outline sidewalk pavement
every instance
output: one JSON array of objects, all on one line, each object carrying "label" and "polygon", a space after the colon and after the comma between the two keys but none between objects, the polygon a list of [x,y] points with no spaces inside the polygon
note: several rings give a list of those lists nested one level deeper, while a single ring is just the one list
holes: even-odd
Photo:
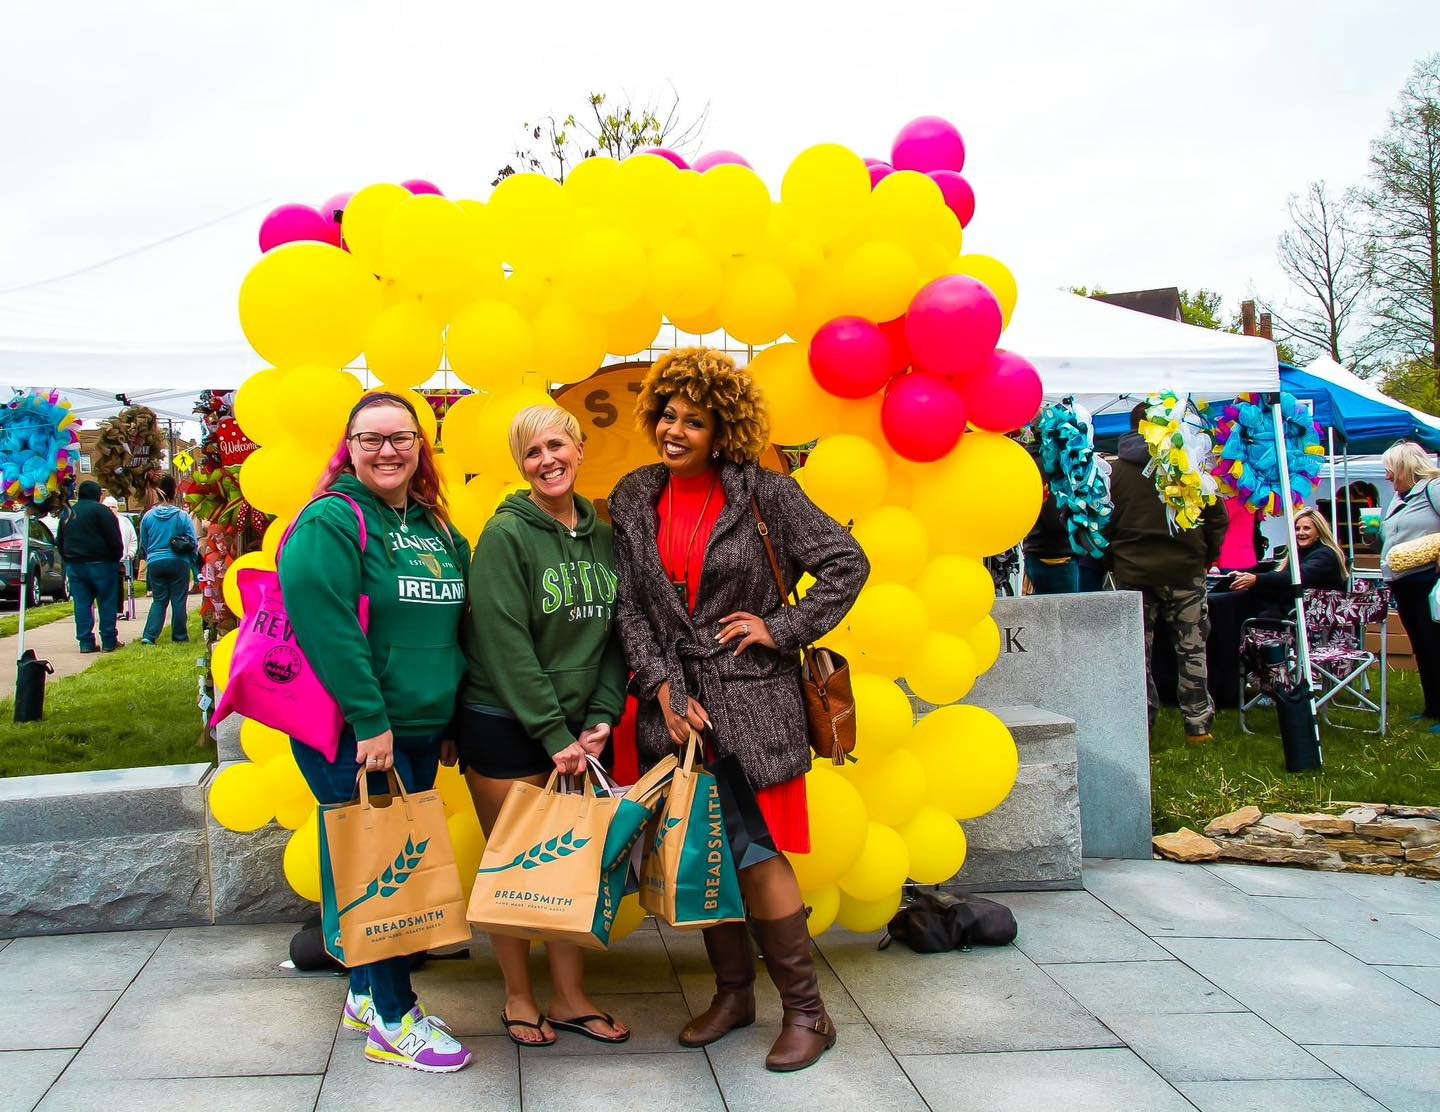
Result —
[{"label": "sidewalk pavement", "polygon": [[[51,661],[54,672],[46,681],[53,683],[64,677],[77,674],[89,668],[102,654],[80,652],[73,618],[68,617],[37,628],[26,630],[25,648],[35,650],[37,658]],[[0,638],[0,684],[0,698],[13,697],[17,673],[11,663],[19,651],[18,634]],[[143,629],[143,619],[120,620],[117,626],[120,642],[138,640]],[[98,624],[95,631],[98,645],[99,633]]]},{"label": "sidewalk pavement", "polygon": [[[610,953],[591,956],[589,985],[599,1005],[625,1019],[635,1032],[628,1044],[611,1048],[564,1033],[554,1048],[518,1051],[501,1033],[502,986],[483,939],[467,961],[434,962],[416,976],[421,998],[472,1047],[474,1063],[460,1074],[436,1077],[365,1062],[361,1036],[338,1028],[344,985],[332,975],[300,977],[281,970],[292,928],[284,925],[179,929],[0,940],[0,1109],[298,1112],[316,1109],[549,1110],[693,1112],[970,1109],[992,1112],[1225,1110],[1431,1110],[1440,1108],[1440,884],[1415,879],[1320,873],[1245,865],[1194,866],[1145,861],[1090,861],[1083,891],[1008,894],[1021,928],[1015,947],[936,955],[875,947],[875,938],[831,933],[820,939],[822,992],[840,1029],[838,1045],[814,1068],[795,1075],[768,1074],[762,1063],[778,1021],[778,1000],[761,973],[760,1022],[701,1051],[679,1048],[674,1034],[709,1001],[711,985],[699,936],[646,925]],[[536,960],[542,1006],[548,990]]]}]

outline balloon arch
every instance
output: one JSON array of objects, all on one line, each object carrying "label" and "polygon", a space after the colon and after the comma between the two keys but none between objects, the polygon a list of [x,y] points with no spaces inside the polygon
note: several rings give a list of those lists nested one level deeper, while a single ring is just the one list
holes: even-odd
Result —
[{"label": "balloon arch", "polygon": [[[584,423],[627,421],[631,403],[606,392],[645,362],[596,369],[606,360],[652,350],[664,320],[697,338],[723,330],[754,353],[747,367],[765,395],[777,445],[813,445],[795,476],[820,507],[853,527],[873,566],[872,578],[830,644],[853,661],[859,759],[841,770],[818,766],[807,775],[813,853],[792,856],[817,935],[836,922],[857,932],[881,928],[897,907],[905,880],[938,884],[960,871],[967,853],[962,822],[993,810],[1012,788],[1019,763],[1013,739],[993,713],[957,703],[999,656],[991,579],[981,559],[1015,546],[1037,518],[1042,488],[1036,466],[1010,433],[1038,412],[1042,387],[1032,366],[997,346],[1017,299],[1015,282],[1001,262],[962,251],[963,227],[975,212],[959,133],[945,121],[925,117],[904,127],[884,163],[828,143],[800,153],[785,172],[778,201],[740,156],[720,151],[689,166],[671,151],[582,161],[563,183],[530,173],[504,178],[486,200],[450,200],[428,183],[380,184],[329,201],[320,221],[278,210],[262,231],[263,253],[240,287],[240,320],[253,347],[269,365],[240,386],[235,418],[259,447],[243,464],[239,484],[248,502],[276,518],[262,550],[238,558],[225,581],[226,598],[238,611],[237,570],[271,566],[279,533],[305,503],[363,386],[346,368],[359,356],[387,390],[411,391],[445,365],[473,390],[445,413],[440,462],[456,523],[474,540],[515,477],[506,442],[511,417],[528,404],[555,404],[550,386]],[[222,770],[210,795],[215,818],[235,830],[255,830],[274,820],[294,831],[285,849],[285,875],[301,896],[319,899],[316,806],[282,736],[248,720],[240,737],[248,760]],[[440,778],[461,875],[471,880],[484,844],[462,779],[450,769]],[[223,690],[234,635],[215,644],[213,672]],[[901,677],[918,698],[941,707],[916,723]],[[631,899],[617,922],[617,938],[640,921]],[[422,421],[434,415],[417,395]]]}]

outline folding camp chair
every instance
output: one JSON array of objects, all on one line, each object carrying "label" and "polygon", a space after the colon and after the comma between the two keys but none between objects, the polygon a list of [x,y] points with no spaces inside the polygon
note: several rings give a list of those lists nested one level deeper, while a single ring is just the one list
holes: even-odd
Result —
[{"label": "folding camp chair", "polygon": [[[1377,729],[1364,731],[1383,735],[1387,732],[1387,651],[1385,625],[1390,603],[1389,588],[1371,580],[1355,580],[1348,591],[1317,590],[1304,592],[1304,609],[1309,652],[1310,680],[1321,721],[1336,728],[1353,728],[1330,719],[1330,710],[1345,710],[1377,715]],[[1241,625],[1239,715],[1242,731],[1252,733],[1246,722],[1246,712],[1272,697],[1276,687],[1293,683],[1298,676],[1294,620],[1250,618]],[[1379,656],[1366,649],[1366,632],[1373,627],[1378,631]],[[1378,667],[1378,686],[1372,682],[1371,670]]]}]

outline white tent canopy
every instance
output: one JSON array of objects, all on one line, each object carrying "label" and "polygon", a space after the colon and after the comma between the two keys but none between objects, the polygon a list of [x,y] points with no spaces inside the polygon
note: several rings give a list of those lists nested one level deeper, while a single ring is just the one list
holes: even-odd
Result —
[{"label": "white tent canopy", "polygon": [[1440,418],[1409,406],[1385,394],[1372,382],[1360,377],[1327,356],[1321,356],[1303,368],[1305,372],[1330,384],[1352,392],[1382,405],[1406,411],[1420,424],[1440,432]]},{"label": "white tent canopy", "polygon": [[1032,283],[1023,285],[1014,317],[1000,344],[1024,356],[1039,370],[1047,399],[1054,400],[1069,396],[1092,411],[1115,408],[1119,400],[1159,390],[1183,391],[1203,400],[1228,400],[1245,391],[1278,391],[1279,375],[1275,345],[1270,341],[1186,325]]}]

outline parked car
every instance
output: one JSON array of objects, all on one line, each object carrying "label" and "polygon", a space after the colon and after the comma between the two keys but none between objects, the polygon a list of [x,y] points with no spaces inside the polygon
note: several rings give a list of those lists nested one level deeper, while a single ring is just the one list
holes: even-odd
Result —
[{"label": "parked car", "polygon": [[[24,513],[0,513],[0,597],[18,600],[22,587],[28,591],[27,606],[38,606],[45,594],[57,601],[64,601],[68,596],[63,560],[54,535],[44,523]],[[29,554],[28,573],[22,577],[20,566],[23,537],[21,531],[29,524]]]}]

